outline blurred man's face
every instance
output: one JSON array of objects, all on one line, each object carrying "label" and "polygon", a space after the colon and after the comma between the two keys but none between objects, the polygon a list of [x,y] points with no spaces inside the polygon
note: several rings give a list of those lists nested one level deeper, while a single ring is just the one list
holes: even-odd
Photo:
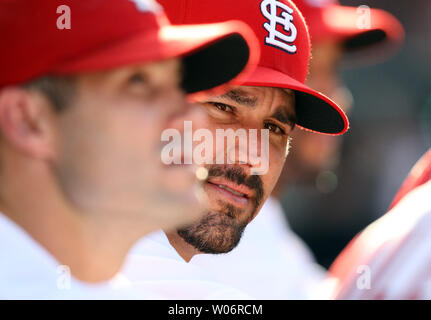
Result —
[{"label": "blurred man's face", "polygon": [[[215,137],[217,129],[231,129],[236,130],[242,128],[247,130],[252,129],[269,129],[269,168],[266,174],[260,175],[251,175],[253,165],[249,162],[244,163],[207,165],[209,176],[204,188],[209,200],[208,209],[201,221],[188,227],[178,230],[178,234],[187,242],[203,253],[221,253],[230,251],[237,245],[245,227],[256,215],[273,188],[279,176],[286,157],[289,137],[294,126],[295,117],[294,108],[294,96],[292,91],[286,89],[242,86],[224,95],[213,97],[201,103],[202,107],[209,116],[209,128]],[[224,149],[225,155],[228,150]]]},{"label": "blurred man's face", "polygon": [[180,61],[175,59],[161,62],[125,67],[111,71],[88,74],[78,76],[76,97],[64,111],[58,114],[58,151],[53,166],[60,185],[66,197],[78,208],[124,220],[133,219],[138,226],[142,221],[155,227],[176,227],[184,223],[189,223],[199,216],[200,207],[193,191],[196,183],[194,171],[182,166],[164,165],[161,161],[161,132],[167,128],[177,128],[181,131],[183,120],[200,121],[199,113],[203,112],[188,105],[180,88]]},{"label": "blurred man's face", "polygon": [[[307,83],[310,87],[325,94],[341,106],[346,113],[351,109],[352,100],[348,89],[344,87],[338,75],[338,66],[343,53],[341,44],[335,41],[325,41],[313,44],[312,58],[310,68],[310,72]],[[320,170],[330,169],[337,164],[341,138],[307,132],[303,130],[296,130],[293,136],[295,144],[291,154],[291,159],[301,167],[303,172],[307,172],[312,176],[316,175]]]},{"label": "blurred man's face", "polygon": [[337,93],[340,87],[342,87],[338,74],[338,68],[342,55],[342,45],[334,41],[324,41],[313,44],[312,58],[310,66],[310,72],[306,83],[315,89],[334,99],[337,98]]}]

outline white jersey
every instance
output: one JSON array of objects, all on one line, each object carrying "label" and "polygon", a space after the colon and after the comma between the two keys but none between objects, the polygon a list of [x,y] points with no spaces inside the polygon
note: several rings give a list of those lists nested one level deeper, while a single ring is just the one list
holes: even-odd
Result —
[{"label": "white jersey", "polygon": [[89,284],[78,280],[71,276],[68,267],[62,265],[43,247],[37,242],[23,229],[7,217],[0,213],[0,299],[133,299],[156,298],[157,296],[148,294],[149,291],[141,290],[134,292],[129,281],[120,275],[116,276],[112,280],[96,284]]},{"label": "white jersey", "polygon": [[215,255],[205,254],[200,254],[193,257],[190,263],[201,267],[214,275],[219,281],[241,290],[258,299],[304,299],[320,297],[319,286],[326,275],[325,269],[316,264],[310,251],[300,238],[291,230],[285,220],[282,208],[279,202],[272,198],[268,198],[258,215],[246,228],[238,246],[228,253]]},{"label": "white jersey", "polygon": [[134,247],[126,260],[122,273],[133,285],[138,287],[142,286],[164,299],[191,299],[196,300],[217,299],[250,299],[253,298],[236,289],[221,283],[206,270],[185,261],[170,244],[165,234],[161,231],[157,231],[139,241]]},{"label": "white jersey", "polygon": [[334,284],[333,298],[344,299],[431,299],[431,181],[408,193],[393,209],[368,227],[344,250],[331,268],[332,277],[328,280]]}]

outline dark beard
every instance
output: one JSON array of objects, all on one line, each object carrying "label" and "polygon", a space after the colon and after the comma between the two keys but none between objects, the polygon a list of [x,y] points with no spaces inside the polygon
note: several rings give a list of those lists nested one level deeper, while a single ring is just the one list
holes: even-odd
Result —
[{"label": "dark beard", "polygon": [[239,167],[218,167],[214,166],[209,168],[209,177],[223,176],[227,179],[236,183],[245,185],[256,192],[253,200],[253,209],[247,218],[242,221],[238,218],[241,216],[242,210],[235,208],[232,204],[227,204],[221,201],[219,203],[222,209],[217,212],[209,212],[196,224],[186,227],[177,230],[178,235],[191,245],[203,253],[217,254],[229,252],[237,246],[247,225],[255,215],[263,199],[263,189],[260,177],[256,175],[246,176],[243,169]]},{"label": "dark beard", "polygon": [[237,246],[242,236],[242,234],[248,222],[238,223],[232,216],[235,209],[231,205],[227,213],[215,212],[210,212],[197,224],[177,230],[178,234],[188,243],[203,253],[210,253],[212,254],[225,253],[230,251]]}]

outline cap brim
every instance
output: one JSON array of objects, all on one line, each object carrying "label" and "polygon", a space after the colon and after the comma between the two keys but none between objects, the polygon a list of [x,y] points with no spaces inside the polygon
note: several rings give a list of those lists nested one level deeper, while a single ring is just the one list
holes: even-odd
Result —
[{"label": "cap brim", "polygon": [[330,5],[323,10],[323,21],[326,26],[327,35],[338,39],[343,42],[345,50],[347,54],[347,60],[367,61],[374,60],[382,60],[386,59],[400,47],[403,42],[405,34],[402,26],[398,20],[392,15],[384,10],[367,8],[354,7],[335,5]]},{"label": "cap brim", "polygon": [[157,32],[142,32],[124,40],[117,42],[110,46],[104,46],[90,54],[86,54],[84,59],[81,58],[73,61],[62,61],[57,68],[53,68],[52,73],[69,74],[105,70],[132,64],[155,61],[177,57],[183,58],[184,69],[183,86],[186,93],[195,93],[206,90],[220,90],[240,75],[249,74],[254,68],[259,58],[260,52],[255,36],[246,24],[238,21],[200,25],[164,26]]},{"label": "cap brim", "polygon": [[330,135],[340,135],[346,132],[349,127],[348,119],[343,110],[333,101],[324,95],[312,89],[298,81],[276,70],[259,66],[242,85],[285,88],[290,89],[295,91],[295,106],[297,125],[305,130]]}]

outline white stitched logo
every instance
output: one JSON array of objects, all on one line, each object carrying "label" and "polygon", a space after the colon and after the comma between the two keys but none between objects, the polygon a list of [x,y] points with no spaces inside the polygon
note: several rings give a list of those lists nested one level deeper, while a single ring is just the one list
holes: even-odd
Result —
[{"label": "white stitched logo", "polygon": [[[285,4],[275,0],[263,0],[261,3],[261,11],[263,15],[268,21],[263,26],[269,33],[265,40],[266,44],[276,47],[293,54],[297,52],[297,47],[292,43],[296,40],[297,34],[297,30],[293,22],[293,10]],[[284,30],[286,33],[281,32],[277,30],[277,24],[282,25]],[[282,10],[281,14],[277,16],[277,11],[279,8]]]},{"label": "white stitched logo", "polygon": [[162,10],[161,6],[155,1],[153,0],[129,0],[133,2],[134,2],[138,10],[144,12],[158,12]]}]

